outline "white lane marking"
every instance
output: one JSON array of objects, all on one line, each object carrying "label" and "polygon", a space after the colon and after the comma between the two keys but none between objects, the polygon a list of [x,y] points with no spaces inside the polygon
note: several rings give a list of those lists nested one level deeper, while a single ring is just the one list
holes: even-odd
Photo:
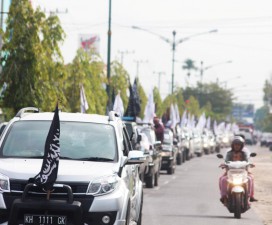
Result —
[{"label": "white lane marking", "polygon": [[161,188],[159,187],[155,187],[154,190],[157,191]]},{"label": "white lane marking", "polygon": [[169,181],[166,181],[162,184],[165,185],[169,183]]}]

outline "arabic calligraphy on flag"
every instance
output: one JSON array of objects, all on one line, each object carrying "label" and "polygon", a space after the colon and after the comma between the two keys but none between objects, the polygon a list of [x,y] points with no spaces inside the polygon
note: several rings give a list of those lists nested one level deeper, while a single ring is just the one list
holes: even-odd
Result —
[{"label": "arabic calligraphy on flag", "polygon": [[44,156],[42,165],[41,170],[34,178],[34,182],[37,186],[41,186],[43,188],[47,191],[51,190],[57,178],[59,162],[60,152],[60,144],[59,140],[60,136],[60,125],[59,116],[58,103],[55,109],[55,110],[53,119],[46,139],[44,151]]}]

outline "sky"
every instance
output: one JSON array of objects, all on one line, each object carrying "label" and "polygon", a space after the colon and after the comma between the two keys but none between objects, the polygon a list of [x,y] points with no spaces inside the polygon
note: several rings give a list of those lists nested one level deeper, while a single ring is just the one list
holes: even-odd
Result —
[{"label": "sky", "polygon": [[[263,105],[263,88],[265,80],[270,78],[272,74],[272,0],[158,0],[112,0],[112,23],[111,60],[121,60],[121,52],[127,52],[123,58],[123,65],[130,75],[132,83],[137,73],[137,62],[139,62],[138,72],[140,81],[145,89],[147,95],[154,86],[158,86],[159,80],[158,72],[164,72],[160,79],[160,91],[163,98],[171,92],[172,66],[172,48],[170,44],[161,39],[159,35],[173,41],[172,31],[176,30],[176,41],[200,33],[204,34],[189,38],[176,46],[176,57],[174,77],[175,85],[179,87],[195,86],[197,81],[200,81],[200,71],[192,71],[189,78],[186,71],[182,69],[183,62],[187,59],[192,59],[196,66],[200,68],[202,60],[204,68],[208,67],[203,73],[203,82],[207,83],[218,81],[222,87],[227,87],[233,91],[236,102],[247,104],[254,104],[256,109]],[[98,34],[100,38],[100,53],[106,64],[107,58],[107,41],[109,0],[32,0],[33,6],[39,6],[47,12],[58,10],[60,20],[66,34],[66,38],[61,48],[66,63],[72,61],[79,46],[79,34]],[[137,26],[148,31],[133,29],[132,26]],[[217,33],[207,33],[214,29],[218,29]]]}]

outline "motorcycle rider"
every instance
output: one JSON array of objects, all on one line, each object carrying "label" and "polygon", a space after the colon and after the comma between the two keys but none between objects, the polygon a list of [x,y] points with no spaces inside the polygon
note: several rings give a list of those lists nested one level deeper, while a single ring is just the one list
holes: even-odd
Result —
[{"label": "motorcycle rider", "polygon": [[[245,143],[243,138],[239,136],[235,136],[232,142],[231,146],[231,150],[228,151],[225,157],[225,160],[226,162],[231,161],[248,161],[249,159],[248,155],[244,150],[243,152],[244,145]],[[227,202],[227,172],[225,172],[219,179],[219,185],[221,196],[220,200],[225,206]],[[248,178],[248,184],[249,197],[252,196],[253,196],[252,193],[253,181],[251,177],[249,175]],[[225,165],[223,164],[220,165],[221,168],[225,168]]]},{"label": "motorcycle rider", "polygon": [[[250,202],[258,201],[254,196],[254,177],[252,173],[250,172],[248,172],[248,175],[252,181],[251,184],[252,182],[250,197]],[[248,158],[250,157],[250,153],[251,153],[249,149],[245,146],[244,145],[243,151],[246,152]],[[239,136],[243,138],[243,139],[245,143],[245,136],[243,134],[239,134],[236,136]],[[255,167],[255,165],[252,166]]]}]

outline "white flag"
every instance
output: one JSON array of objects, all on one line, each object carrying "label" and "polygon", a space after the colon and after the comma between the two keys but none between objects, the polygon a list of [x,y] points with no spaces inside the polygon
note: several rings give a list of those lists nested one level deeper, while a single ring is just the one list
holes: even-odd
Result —
[{"label": "white flag", "polygon": [[89,108],[85,93],[83,85],[81,85],[80,90],[80,97],[81,109],[81,113],[86,113],[86,112],[88,109]]},{"label": "white flag", "polygon": [[178,106],[176,103],[174,106],[176,117],[176,122],[179,123],[180,123],[180,116]]},{"label": "white flag", "polygon": [[144,122],[150,123],[149,122],[153,123],[153,119],[155,115],[155,105],[153,95],[153,91],[152,89],[149,95],[147,104],[145,108],[144,115],[143,123]]},{"label": "white flag", "polygon": [[113,110],[116,112],[122,117],[124,113],[124,109],[123,102],[120,95],[120,91],[119,91],[115,98],[114,104],[113,106]]},{"label": "white flag", "polygon": [[177,122],[178,122],[176,117],[175,106],[174,108],[173,104],[171,104],[170,109],[170,113],[171,127],[173,129],[175,129]]}]

